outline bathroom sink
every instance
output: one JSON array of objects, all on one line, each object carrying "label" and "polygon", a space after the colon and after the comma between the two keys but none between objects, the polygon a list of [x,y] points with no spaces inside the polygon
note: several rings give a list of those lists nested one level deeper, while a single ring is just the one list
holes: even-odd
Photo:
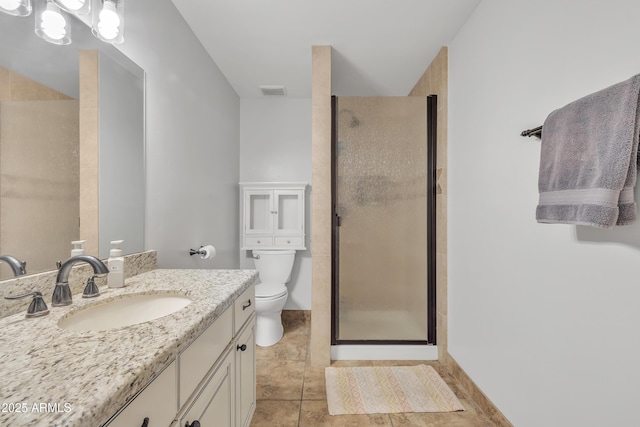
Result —
[{"label": "bathroom sink", "polygon": [[176,312],[190,304],[192,300],[185,296],[177,294],[134,294],[100,303],[83,308],[64,317],[58,321],[58,326],[63,329],[74,331],[103,331],[142,323],[160,318]]}]

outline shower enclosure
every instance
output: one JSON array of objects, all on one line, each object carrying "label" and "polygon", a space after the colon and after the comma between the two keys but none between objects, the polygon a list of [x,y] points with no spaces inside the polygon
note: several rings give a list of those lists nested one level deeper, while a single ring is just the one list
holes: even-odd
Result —
[{"label": "shower enclosure", "polygon": [[435,305],[435,176],[436,95],[425,97],[333,97],[333,210],[332,344],[400,344],[435,345],[436,312]]}]

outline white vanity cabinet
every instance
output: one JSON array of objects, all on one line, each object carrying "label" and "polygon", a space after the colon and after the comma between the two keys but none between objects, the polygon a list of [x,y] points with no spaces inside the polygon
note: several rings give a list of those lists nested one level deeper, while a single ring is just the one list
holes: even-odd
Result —
[{"label": "white vanity cabinet", "polygon": [[255,385],[256,369],[255,321],[249,322],[238,337],[236,343],[235,365],[236,399],[236,427],[249,427],[256,405],[256,389]]},{"label": "white vanity cabinet", "polygon": [[180,419],[176,427],[183,426],[192,425],[194,421],[198,421],[202,427],[212,426],[219,427],[235,427],[234,398],[234,380],[234,362],[232,349],[227,349],[221,362],[199,391]]},{"label": "white vanity cabinet", "polygon": [[242,217],[242,239],[241,246],[243,250],[260,249],[290,249],[305,250],[305,201],[306,183],[268,183],[240,183],[241,193],[240,197]]},{"label": "white vanity cabinet", "polygon": [[176,393],[176,362],[175,360],[152,381],[114,418],[113,418],[105,425],[109,427],[141,427],[146,421],[148,427],[165,427],[173,421],[177,410]]},{"label": "white vanity cabinet", "polygon": [[[255,312],[255,288],[252,284],[201,334],[190,343],[163,372],[152,381],[123,409],[104,425],[110,427],[164,427],[168,426],[183,427],[198,421],[202,427],[242,427],[249,426],[255,407]],[[145,425],[145,417],[150,418]]]}]

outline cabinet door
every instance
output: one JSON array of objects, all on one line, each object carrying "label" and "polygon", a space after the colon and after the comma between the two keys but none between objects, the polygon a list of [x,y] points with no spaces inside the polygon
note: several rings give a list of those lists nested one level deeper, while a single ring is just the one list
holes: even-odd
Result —
[{"label": "cabinet door", "polygon": [[244,234],[272,234],[274,227],[274,218],[275,212],[273,200],[273,192],[269,190],[246,189],[244,193]]},{"label": "cabinet door", "polygon": [[300,190],[274,190],[274,210],[275,215],[274,224],[274,234],[299,234],[303,233],[304,227],[304,192]]},{"label": "cabinet door", "polygon": [[148,427],[165,427],[173,421],[177,411],[176,384],[176,363],[174,361],[139,394],[115,417],[106,423],[104,427],[137,427],[142,426],[145,418],[149,418]]},{"label": "cabinet door", "polygon": [[234,354],[229,352],[218,367],[187,410],[180,420],[179,426],[184,426],[188,422],[190,426],[194,421],[198,421],[202,427],[231,427],[235,425],[234,400],[234,383],[233,370]]},{"label": "cabinet door", "polygon": [[197,338],[179,355],[179,404],[181,408],[196,389],[207,373],[214,365],[218,359],[223,353],[234,335],[233,330],[233,309],[227,308],[223,314],[218,318]]},{"label": "cabinet door", "polygon": [[236,423],[237,427],[249,427],[255,409],[256,401],[255,366],[256,362],[255,343],[255,315],[248,323],[246,327],[237,339],[236,352]]}]

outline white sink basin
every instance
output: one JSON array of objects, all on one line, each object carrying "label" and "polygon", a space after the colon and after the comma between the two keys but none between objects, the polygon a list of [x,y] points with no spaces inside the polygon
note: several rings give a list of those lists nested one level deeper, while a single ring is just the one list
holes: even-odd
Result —
[{"label": "white sink basin", "polygon": [[192,300],[186,296],[173,294],[134,294],[118,299],[114,299],[104,303],[98,303],[74,312],[58,321],[58,326],[63,329],[75,331],[99,331],[113,329],[137,324],[160,318],[176,312],[190,304]]}]

